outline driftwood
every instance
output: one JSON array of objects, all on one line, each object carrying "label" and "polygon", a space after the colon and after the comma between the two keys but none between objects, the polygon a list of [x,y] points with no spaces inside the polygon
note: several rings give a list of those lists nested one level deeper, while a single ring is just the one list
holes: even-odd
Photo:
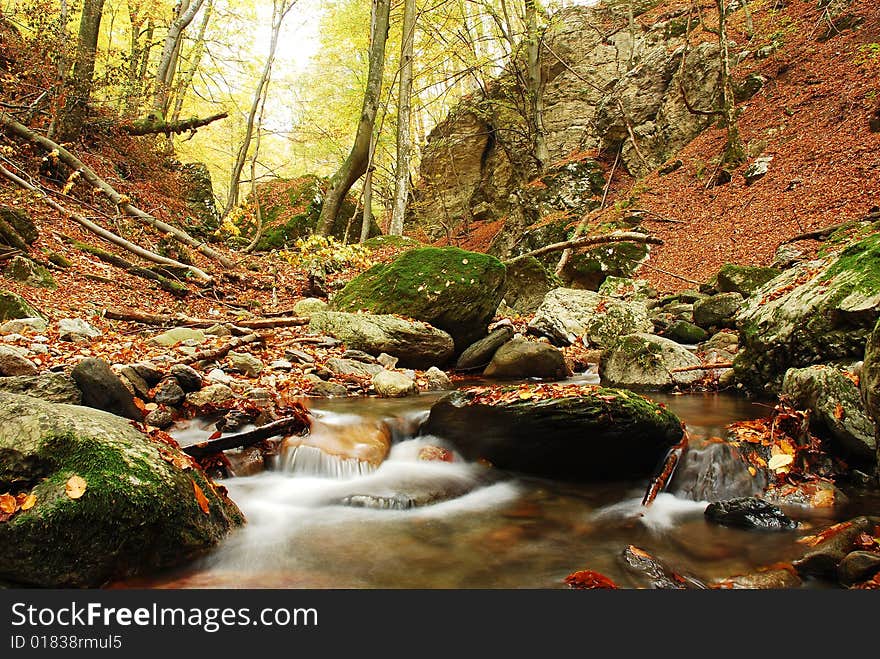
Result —
[{"label": "driftwood", "polygon": [[264,335],[254,333],[232,338],[229,342],[220,347],[205,349],[197,352],[179,361],[179,363],[189,365],[197,362],[210,361],[216,361],[223,358],[231,351],[241,346],[256,343],[263,343],[265,339]]},{"label": "driftwood", "polygon": [[[233,322],[220,319],[211,319],[190,317],[182,314],[157,314],[135,310],[107,309],[104,316],[113,320],[121,320],[161,326],[173,325],[197,328],[206,328],[224,322]],[[234,321],[235,325],[249,329],[269,329],[281,327],[300,326],[309,324],[309,318],[301,317],[277,317],[273,318],[247,319]]]},{"label": "driftwood", "polygon": [[226,450],[251,446],[263,440],[278,436],[285,436],[300,432],[309,427],[307,413],[303,412],[294,416],[286,417],[256,428],[250,431],[235,434],[200,443],[183,448],[183,452],[196,459],[212,455]]},{"label": "driftwood", "polygon": [[505,265],[510,265],[530,257],[535,257],[562,250],[616,242],[633,242],[662,245],[663,241],[656,237],[635,232],[623,232],[601,236],[594,236],[576,239],[548,245],[505,261]]},{"label": "driftwood", "polygon": [[658,495],[667,488],[684,453],[687,448],[689,440],[687,433],[685,432],[681,441],[670,449],[662,465],[651,479],[642,501],[642,505],[646,507],[651,505]]},{"label": "driftwood", "polygon": [[702,370],[725,369],[733,368],[733,362],[719,362],[721,363],[703,364],[696,366],[691,366],[671,369],[670,372],[673,373],[697,371]]},{"label": "driftwood", "polygon": [[150,117],[127,124],[122,125],[121,129],[132,136],[141,136],[155,134],[164,134],[168,136],[172,134],[178,134],[190,131],[194,132],[199,128],[228,117],[227,111],[203,118],[194,117],[184,120],[170,122]]},{"label": "driftwood", "polygon": [[191,272],[198,279],[204,282],[210,282],[211,278],[207,273],[194,266],[190,266],[147,250],[103,228],[79,214],[69,210],[47,195],[45,191],[31,184],[0,165],[0,175],[22,188],[35,193],[48,205],[103,239],[151,262]]},{"label": "driftwood", "polygon": [[80,172],[83,178],[91,185],[103,193],[111,202],[128,215],[164,233],[170,235],[176,240],[195,249],[225,268],[234,269],[234,262],[191,236],[184,231],[160,220],[133,205],[128,197],[121,195],[111,186],[69,151],[55,142],[31,130],[11,117],[8,113],[0,112],[0,125],[6,128],[10,133],[32,142],[53,153],[68,166]]}]

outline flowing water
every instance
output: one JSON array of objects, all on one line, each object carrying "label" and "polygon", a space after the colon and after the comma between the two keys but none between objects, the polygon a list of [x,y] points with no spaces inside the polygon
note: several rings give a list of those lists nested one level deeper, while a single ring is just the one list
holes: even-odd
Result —
[{"label": "flowing water", "polygon": [[[565,575],[581,569],[599,570],[623,586],[636,584],[619,559],[622,549],[631,543],[646,550],[681,572],[709,581],[792,559],[804,551],[797,538],[865,506],[856,499],[848,511],[787,511],[802,522],[798,531],[778,533],[749,532],[707,524],[704,520],[705,499],[748,495],[758,487],[722,444],[705,440],[723,435],[725,426],[733,421],[765,416],[769,410],[740,398],[721,394],[653,395],[686,421],[692,442],[670,487],[647,510],[640,505],[647,482],[582,485],[498,474],[479,464],[419,460],[424,447],[445,446],[441,438],[415,436],[436,394],[399,400],[349,399],[311,401],[317,422],[313,442],[288,444],[271,469],[257,475],[225,480],[229,493],[248,518],[248,524],[228,538],[210,555],[187,568],[124,584],[128,586],[168,588],[228,587],[275,588],[562,588]],[[183,443],[204,439],[206,423],[178,434]],[[384,462],[375,456],[388,449]],[[331,446],[327,453],[315,446]],[[351,445],[338,449],[339,441]]]}]

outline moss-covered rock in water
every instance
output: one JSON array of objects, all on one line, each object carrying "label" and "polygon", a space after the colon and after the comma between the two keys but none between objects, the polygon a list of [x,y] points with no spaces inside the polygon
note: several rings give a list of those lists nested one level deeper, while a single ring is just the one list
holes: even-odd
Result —
[{"label": "moss-covered rock in water", "polygon": [[24,318],[44,318],[42,314],[35,309],[25,300],[20,296],[12,292],[4,290],[0,290],[0,321],[10,320]]},{"label": "moss-covered rock in water", "polygon": [[[51,587],[98,586],[112,579],[184,563],[205,552],[244,520],[238,508],[210,483],[200,469],[190,467],[179,449],[151,441],[124,419],[89,408],[54,404],[25,396],[0,393],[0,492],[33,493],[37,503],[27,511],[19,511],[0,526],[0,544],[3,548],[3,559],[0,563],[0,582]],[[66,494],[66,482],[75,475],[86,482],[85,492],[75,500]]]},{"label": "moss-covered rock in water", "polygon": [[739,293],[745,297],[749,296],[756,290],[780,274],[781,270],[771,267],[749,266],[742,266],[731,264],[726,264],[719,271],[714,279],[714,286],[719,292],[726,293],[732,292]]},{"label": "moss-covered rock in water", "polygon": [[596,481],[646,477],[652,473],[669,448],[682,439],[681,421],[669,410],[633,392],[616,389],[571,386],[560,388],[559,397],[542,399],[537,391],[519,388],[509,390],[500,387],[488,395],[465,391],[451,394],[433,406],[421,433],[446,438],[468,459],[484,458],[496,467],[535,475],[581,481]]},{"label": "moss-covered rock in water", "polygon": [[747,299],[737,316],[737,323],[741,336],[741,349],[735,361],[736,378],[753,393],[764,394],[777,392],[784,374],[788,368],[850,359],[854,362],[863,358],[867,339],[880,315],[880,234],[875,234],[848,247],[835,257],[803,264],[786,271],[766,284]]},{"label": "moss-covered rock in water", "polygon": [[[308,175],[293,179],[281,179],[258,186],[258,192],[263,218],[263,234],[256,248],[259,252],[283,248],[292,244],[296,240],[314,234],[320,214],[326,189],[326,181],[316,176]],[[360,237],[363,214],[355,210],[356,200],[351,196],[347,196],[341,206],[331,230],[331,235],[340,241],[345,238],[347,228],[350,241]],[[382,232],[372,218],[369,236],[377,236]]]},{"label": "moss-covered rock in water", "polygon": [[499,260],[485,254],[470,252],[453,247],[439,248],[427,247],[406,252],[390,263],[376,265],[347,284],[330,302],[334,310],[352,312],[363,309],[376,314],[397,314],[425,322],[448,333],[454,339],[456,351],[461,352],[471,344],[486,335],[488,324],[494,315],[502,298],[506,268]]}]

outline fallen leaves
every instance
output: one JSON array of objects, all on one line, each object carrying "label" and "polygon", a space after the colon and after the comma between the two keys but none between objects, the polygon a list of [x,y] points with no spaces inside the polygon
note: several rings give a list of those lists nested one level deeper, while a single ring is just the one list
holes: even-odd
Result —
[{"label": "fallen leaves", "polygon": [[16,495],[6,493],[0,495],[0,523],[8,521],[19,511],[26,511],[34,507],[37,501],[36,494],[20,493]]},{"label": "fallen leaves", "polygon": [[618,587],[611,579],[600,573],[590,570],[583,570],[571,574],[566,577],[564,581],[572,589],[618,589]]},{"label": "fallen leaves", "polygon": [[210,512],[209,502],[200,486],[193,480],[193,487],[196,500],[200,508],[205,515],[209,514]]},{"label": "fallen leaves", "polygon": [[78,499],[82,497],[86,491],[88,484],[83,478],[77,475],[75,475],[70,477],[66,483],[65,488],[66,495],[71,499]]},{"label": "fallen leaves", "polygon": [[[460,389],[470,396],[470,404],[477,405],[491,405],[531,401],[536,401],[593,395],[599,386],[594,385],[569,385],[548,383],[540,384],[525,383],[520,385],[500,387],[494,386],[477,386]],[[615,396],[596,396],[602,400],[608,402],[615,400]]]},{"label": "fallen leaves", "polygon": [[13,514],[17,510],[18,506],[17,502],[15,497],[9,494],[0,495],[0,511],[9,514]]},{"label": "fallen leaves", "polygon": [[853,521],[847,521],[832,526],[817,534],[803,537],[797,540],[798,543],[813,547],[833,537],[843,531],[853,526]]}]

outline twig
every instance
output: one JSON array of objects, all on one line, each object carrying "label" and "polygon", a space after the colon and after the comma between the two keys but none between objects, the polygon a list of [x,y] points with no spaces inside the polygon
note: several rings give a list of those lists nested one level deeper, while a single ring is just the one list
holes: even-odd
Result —
[{"label": "twig", "polygon": [[209,441],[196,444],[183,448],[182,451],[194,458],[200,458],[218,453],[229,449],[247,447],[272,437],[290,435],[301,432],[310,426],[308,414],[303,410],[293,416],[285,417],[249,431],[223,437]]}]

